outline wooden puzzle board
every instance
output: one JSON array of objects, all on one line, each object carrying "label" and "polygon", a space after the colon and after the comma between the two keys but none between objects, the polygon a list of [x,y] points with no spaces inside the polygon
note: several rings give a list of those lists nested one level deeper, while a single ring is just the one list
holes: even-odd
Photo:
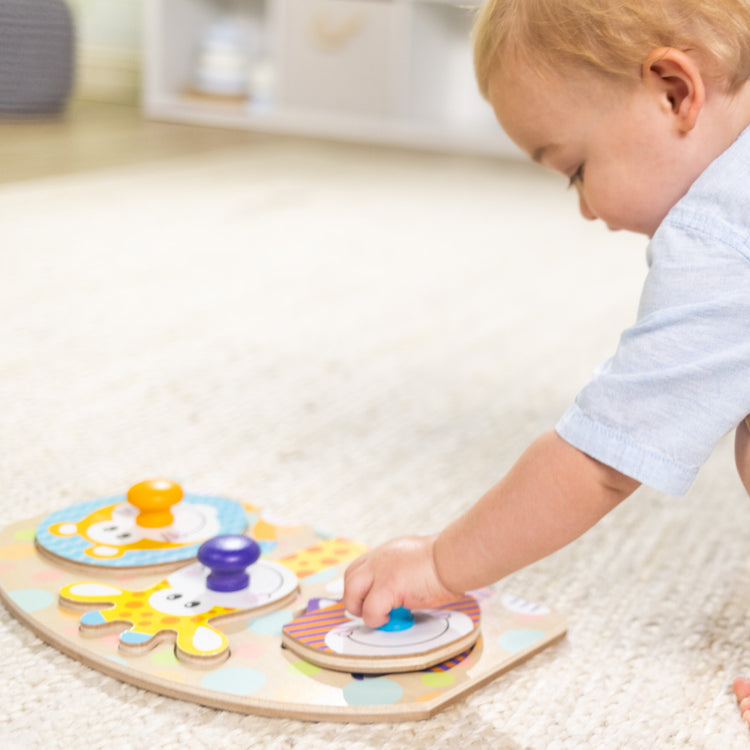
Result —
[{"label": "wooden puzzle board", "polygon": [[[114,677],[161,694],[217,708],[266,716],[313,720],[360,722],[416,720],[428,718],[454,701],[476,689],[562,637],[566,629],[564,617],[543,607],[487,589],[475,593],[482,607],[481,635],[476,645],[465,659],[421,672],[373,676],[354,675],[315,667],[281,646],[281,628],[302,611],[312,597],[332,597],[347,565],[346,561],[300,578],[300,595],[294,604],[266,615],[234,622],[223,628],[231,644],[231,657],[215,668],[199,668],[176,660],[172,643],[161,643],[145,654],[130,656],[118,651],[118,634],[82,638],[77,627],[82,613],[60,609],[57,595],[62,586],[82,580],[81,573],[37,553],[33,539],[42,515],[0,530],[0,598],[11,613],[47,642],[85,664]],[[322,542],[327,538],[304,526],[278,527],[263,521],[251,506],[247,506],[250,533],[264,538],[264,557],[275,561]],[[156,583],[164,575],[104,570],[87,578],[143,590]]]}]

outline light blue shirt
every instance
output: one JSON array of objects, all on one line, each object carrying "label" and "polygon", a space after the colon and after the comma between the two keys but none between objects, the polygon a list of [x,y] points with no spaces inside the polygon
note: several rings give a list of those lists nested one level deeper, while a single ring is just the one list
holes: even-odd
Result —
[{"label": "light blue shirt", "polygon": [[644,484],[670,494],[683,495],[719,440],[750,413],[750,128],[725,152],[711,164],[665,218],[648,245],[648,269],[635,325],[623,332],[615,355],[599,367],[555,428],[559,435],[578,449]]}]

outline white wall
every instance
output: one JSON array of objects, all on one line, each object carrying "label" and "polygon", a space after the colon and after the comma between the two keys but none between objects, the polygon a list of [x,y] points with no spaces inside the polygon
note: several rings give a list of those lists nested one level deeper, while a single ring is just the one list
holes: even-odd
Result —
[{"label": "white wall", "polygon": [[141,36],[140,21],[142,0],[67,0],[75,17],[78,43],[77,52],[77,81],[75,94],[77,98],[132,103],[138,100],[140,85],[140,58]]}]

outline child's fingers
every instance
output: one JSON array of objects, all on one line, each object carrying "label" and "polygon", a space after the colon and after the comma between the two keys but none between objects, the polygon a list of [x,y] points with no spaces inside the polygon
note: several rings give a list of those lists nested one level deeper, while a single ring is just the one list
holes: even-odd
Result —
[{"label": "child's fingers", "polygon": [[362,613],[362,605],[372,586],[373,578],[367,565],[366,555],[363,555],[348,566],[344,575],[344,589],[343,602],[346,610],[355,616],[359,617]]},{"label": "child's fingers", "polygon": [[368,557],[368,553],[364,553],[349,563],[346,569],[345,574],[345,578],[353,573],[365,563]]},{"label": "child's fingers", "polygon": [[390,610],[394,607],[390,590],[384,586],[374,586],[374,576],[372,568],[372,559],[368,553],[353,562],[347,569],[344,576],[344,592],[343,601],[345,609],[356,617],[361,617],[369,627],[379,627],[387,622]]},{"label": "child's fingers", "polygon": [[391,592],[387,587],[379,587],[371,588],[363,602],[361,616],[367,626],[373,628],[377,628],[388,622],[390,610],[399,605],[393,602],[393,598]]}]

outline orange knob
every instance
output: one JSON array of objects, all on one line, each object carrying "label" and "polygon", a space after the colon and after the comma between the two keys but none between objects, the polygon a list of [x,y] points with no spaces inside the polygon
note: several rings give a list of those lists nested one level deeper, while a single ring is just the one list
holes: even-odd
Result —
[{"label": "orange knob", "polygon": [[174,520],[170,509],[184,497],[182,489],[178,484],[166,479],[154,479],[141,482],[131,487],[127,494],[127,500],[140,510],[135,523],[140,527],[155,528],[170,526]]}]

